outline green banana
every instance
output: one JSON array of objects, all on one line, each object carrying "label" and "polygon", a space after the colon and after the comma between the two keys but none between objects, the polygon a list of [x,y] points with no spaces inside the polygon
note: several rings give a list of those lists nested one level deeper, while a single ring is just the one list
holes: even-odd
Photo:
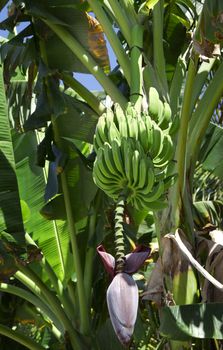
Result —
[{"label": "green banana", "polygon": [[109,172],[114,176],[119,179],[122,179],[122,174],[120,173],[119,172],[114,161],[112,152],[111,145],[110,144],[106,142],[104,145],[103,152],[103,156],[108,169],[109,169]]},{"label": "green banana", "polygon": [[136,118],[137,116],[137,112],[131,103],[132,102],[128,102],[126,109],[126,115],[131,116],[129,117]]},{"label": "green banana", "polygon": [[137,118],[133,117],[131,118],[129,118],[128,123],[128,129],[129,137],[134,138],[136,140],[138,140],[138,123]]},{"label": "green banana", "polygon": [[94,169],[93,175],[94,175],[95,182],[99,182],[103,185],[102,186],[108,187],[108,185],[111,189],[111,181],[116,187],[118,182],[112,180],[114,179],[107,174],[108,173],[104,174],[100,163],[96,163]]},{"label": "green banana", "polygon": [[160,124],[160,120],[162,120],[164,111],[164,106],[161,100],[159,100],[158,105],[158,114],[156,118],[155,117],[153,118],[155,122],[159,125]]},{"label": "green banana", "polygon": [[147,148],[146,152],[147,154],[150,149],[153,143],[153,126],[151,118],[149,116],[145,116],[144,119],[145,124],[147,133],[148,145],[148,150]]},{"label": "green banana", "polygon": [[169,135],[164,135],[162,150],[158,156],[153,159],[154,166],[157,167],[161,167],[166,166],[173,156],[173,143]]},{"label": "green banana", "polygon": [[100,166],[99,164],[102,174],[103,172],[104,176],[110,177],[112,180],[120,183],[122,179],[122,174],[121,174],[115,169],[111,172],[107,164],[105,157],[106,156],[105,153],[106,153],[103,149],[102,151],[102,155],[103,156],[99,157]]},{"label": "green banana", "polygon": [[106,122],[108,129],[109,129],[111,124],[115,123],[114,117],[114,113],[113,113],[112,109],[108,108],[106,112],[107,113],[105,113],[101,116],[105,116]]},{"label": "green banana", "polygon": [[129,184],[130,182],[131,184],[132,176],[132,171],[133,173],[132,166],[132,159],[133,151],[132,153],[131,143],[124,139],[122,143],[123,147],[122,150],[122,154],[124,159],[125,171],[125,176],[127,179]]},{"label": "green banana", "polygon": [[[98,168],[99,168],[100,172],[104,179],[103,181],[101,177],[101,181],[105,183],[106,183],[106,179],[109,184],[110,181],[114,181],[118,182],[120,179],[117,175],[111,172],[110,171],[108,167],[106,161],[105,163],[104,151],[103,149],[99,149],[99,150],[95,164],[95,167]],[[100,178],[100,173],[99,176]]]},{"label": "green banana", "polygon": [[[155,181],[154,168],[147,165],[147,169],[146,180],[145,185],[143,189],[145,192],[145,190],[149,192],[147,193],[151,192],[152,189]],[[142,189],[138,186],[137,189],[138,190]]]},{"label": "green banana", "polygon": [[107,141],[106,132],[105,133],[106,123],[105,118],[106,117],[102,116],[100,117],[99,117],[96,129],[96,131],[94,139],[94,145],[96,152],[99,147],[103,147],[104,143],[105,142]]},{"label": "green banana", "polygon": [[138,134],[138,138],[143,148],[145,153],[147,153],[149,147],[148,146],[148,136],[146,127],[145,123],[141,117],[139,117],[138,120],[138,129],[139,133]]},{"label": "green banana", "polygon": [[140,158],[139,163],[139,180],[137,186],[136,184],[137,189],[139,189],[145,187],[146,183],[147,173],[147,164],[145,158],[143,157],[144,158]]},{"label": "green banana", "polygon": [[107,142],[111,143],[114,139],[120,140],[118,139],[120,139],[120,135],[119,131],[116,126],[115,123],[111,123],[109,128],[108,131],[108,138]]},{"label": "green banana", "polygon": [[147,188],[146,187],[139,192],[141,193],[138,193],[138,196],[142,197],[144,201],[145,200],[148,203],[158,200],[160,197],[164,192],[164,185],[163,181],[161,181],[153,187],[152,191],[148,192]]},{"label": "green banana", "polygon": [[160,119],[158,124],[161,128],[162,129],[167,129],[169,126],[169,124],[171,120],[172,112],[170,106],[167,102],[164,102],[163,105],[164,108],[162,117]]},{"label": "green banana", "polygon": [[138,210],[143,210],[148,209],[148,204],[144,199],[142,196],[137,196],[135,197],[130,199],[130,203]]},{"label": "green banana", "polygon": [[164,135],[158,125],[153,121],[152,122],[153,140],[153,142],[149,150],[149,152],[152,157],[153,158],[157,157],[161,151],[162,147],[162,143],[163,141]]},{"label": "green banana", "polygon": [[101,181],[98,174],[98,168],[94,174],[94,179],[97,186],[110,197],[115,200],[117,200],[120,193],[120,188],[116,185],[112,183],[106,184]]},{"label": "green banana", "polygon": [[125,114],[123,110],[120,106],[120,105],[116,103],[114,106],[114,112],[115,120],[114,120],[117,125],[119,125],[120,121],[124,120],[125,122]]},{"label": "green banana", "polygon": [[133,178],[132,187],[136,187],[137,184],[139,180],[139,166],[140,158],[140,154],[138,150],[136,150],[133,152],[132,163],[132,169],[133,171],[132,176]]},{"label": "green banana", "polygon": [[117,170],[124,178],[125,176],[125,172],[123,159],[122,157],[120,145],[118,141],[116,140],[115,140],[111,143],[111,147],[113,159],[115,163]]},{"label": "green banana", "polygon": [[121,137],[127,138],[129,137],[128,126],[125,118],[124,120],[120,120],[119,123],[119,130]]},{"label": "green banana", "polygon": [[148,97],[149,95],[149,110],[148,108],[149,114],[152,118],[152,119],[156,119],[159,113],[159,108],[160,108],[159,104],[160,98],[159,100],[159,95],[157,91],[154,87],[150,87]]}]

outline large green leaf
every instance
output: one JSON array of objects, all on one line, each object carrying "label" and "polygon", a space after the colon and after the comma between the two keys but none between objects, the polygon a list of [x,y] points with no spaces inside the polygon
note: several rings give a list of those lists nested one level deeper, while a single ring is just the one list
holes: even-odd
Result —
[{"label": "large green leaf", "polygon": [[[76,150],[75,146],[75,140],[65,140],[63,142],[63,148],[65,153],[60,152],[59,157],[65,156],[66,162],[65,160],[64,170],[66,175],[67,183],[71,200],[71,205],[73,212],[73,218],[75,222],[77,222],[87,216],[91,202],[94,198],[97,190],[97,188],[93,181],[92,172],[85,164]],[[59,219],[66,220],[66,213],[64,199],[60,186],[60,175],[57,174],[57,169],[62,167],[56,164],[58,161],[56,158],[56,161],[50,163],[46,194],[45,194],[47,202],[41,210],[41,214],[50,219]]]},{"label": "large green leaf", "polygon": [[1,239],[0,244],[0,258],[1,262],[0,267],[0,280],[4,279],[13,274],[17,269],[16,264],[16,260],[23,257],[22,256],[25,251],[24,247],[25,245],[25,233],[24,231],[22,213],[20,203],[20,199],[15,168],[14,154],[7,109],[2,70],[2,66],[0,66],[0,235]]},{"label": "large green leaf", "polygon": [[16,232],[23,232],[23,224],[17,180],[15,170],[15,165],[14,154],[11,135],[10,130],[10,126],[8,117],[6,100],[3,80],[2,71],[2,67],[0,67],[0,231],[6,230],[8,232],[12,233],[16,240]]},{"label": "large green leaf", "polygon": [[162,308],[160,331],[162,335],[173,340],[186,340],[192,337],[201,339],[206,338],[223,339],[223,331],[222,327],[223,319],[223,303],[208,303],[206,304],[201,304],[185,305],[166,307]]},{"label": "large green leaf", "polygon": [[39,211],[44,204],[44,198],[45,182],[43,170],[35,165],[36,159],[36,151],[37,145],[36,134],[32,132],[29,132],[25,134],[20,134],[14,130],[13,135],[13,139],[16,161],[16,171],[18,178],[20,194],[22,200],[28,205],[30,212],[29,220],[25,224],[26,231],[31,234],[33,239],[37,242],[45,257],[53,268],[58,277],[62,280],[70,277],[73,271],[72,266],[70,263],[69,238],[66,223],[62,222],[51,222],[42,217]]}]

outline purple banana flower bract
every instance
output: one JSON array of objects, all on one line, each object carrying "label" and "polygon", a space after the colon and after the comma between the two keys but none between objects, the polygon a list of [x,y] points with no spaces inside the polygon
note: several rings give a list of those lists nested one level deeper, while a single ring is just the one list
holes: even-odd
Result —
[{"label": "purple banana flower bract", "polygon": [[118,273],[114,278],[111,283],[107,291],[107,303],[110,317],[113,327],[118,338],[123,345],[128,346],[131,340],[137,315],[138,305],[138,288],[132,276],[125,273]]},{"label": "purple banana flower bract", "polygon": [[113,327],[118,338],[123,345],[128,346],[131,340],[137,315],[138,305],[138,288],[131,274],[135,273],[148,257],[150,252],[149,248],[141,246],[137,247],[133,252],[125,256],[125,264],[123,272],[115,274],[115,260],[113,256],[105,251],[104,247],[100,245],[97,250],[107,271],[112,279],[113,279],[107,291],[107,303],[110,317]]}]

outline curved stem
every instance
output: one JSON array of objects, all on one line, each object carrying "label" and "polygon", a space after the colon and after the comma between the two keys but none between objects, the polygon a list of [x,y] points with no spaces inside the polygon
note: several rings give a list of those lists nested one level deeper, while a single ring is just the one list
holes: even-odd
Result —
[{"label": "curved stem", "polygon": [[12,330],[12,329],[1,324],[0,325],[0,334],[1,334],[17,342],[18,343],[23,345],[29,349],[34,350],[45,350],[45,347],[42,346],[34,341],[29,337],[25,335],[25,334],[18,331]]},{"label": "curved stem", "polygon": [[[74,316],[72,310],[73,310],[73,306],[67,296],[62,283],[61,282],[58,278],[51,266],[45,258],[44,256],[40,263],[48,276],[50,281],[52,284],[66,312],[66,313],[70,319],[74,321],[73,316]],[[27,242],[30,244],[37,246],[35,242],[33,240],[27,232],[25,236]]]},{"label": "curved stem", "polygon": [[196,56],[195,63],[192,57],[190,60],[186,82],[184,97],[181,114],[180,124],[180,128],[178,134],[177,146],[176,151],[176,158],[175,158],[177,162],[176,167],[176,172],[178,176],[176,183],[171,192],[172,208],[173,217],[173,221],[174,227],[178,227],[180,223],[180,213],[182,206],[182,201],[183,195],[185,188],[186,162],[187,142],[188,132],[188,128],[190,117],[190,105],[191,97],[193,89],[192,88],[193,84],[196,74],[197,60]]},{"label": "curved stem", "polygon": [[68,74],[63,72],[63,73],[60,74],[61,78],[64,82],[67,85],[71,88],[84,99],[95,112],[100,116],[106,109],[106,108],[102,102],[91,92],[86,88],[78,81],[74,78]]},{"label": "curved stem", "polygon": [[116,272],[122,272],[124,267],[125,261],[125,251],[124,236],[123,221],[125,205],[126,196],[122,194],[121,194],[117,202],[115,210],[115,219],[114,217],[115,224],[115,229],[114,227],[115,233],[115,252],[116,268]]},{"label": "curved stem", "polygon": [[171,234],[167,234],[166,237],[173,239],[177,244],[180,249],[194,267],[209,281],[217,288],[222,291],[223,291],[223,284],[221,283],[217,280],[206,270],[201,266],[197,260],[193,257],[191,253],[185,245],[181,239],[180,234],[179,236],[179,231],[178,229],[175,233],[175,235]]},{"label": "curved stem", "polygon": [[143,84],[142,61],[143,39],[143,30],[144,32],[143,26],[139,25],[135,25],[132,30],[131,45],[131,74],[130,95],[131,101],[134,105],[136,110],[140,113],[141,111],[141,106],[143,94]]},{"label": "curved stem", "polygon": [[[119,2],[120,1],[114,0],[110,0],[109,2],[109,6],[110,6],[114,14],[115,21],[117,22],[123,35],[125,38],[129,46],[130,46],[131,42],[131,36],[130,38],[131,28],[130,23],[128,18],[128,14],[124,11]],[[108,1],[105,1],[105,5],[107,2]]]},{"label": "curved stem", "polygon": [[84,49],[82,45],[63,27],[59,25],[51,23],[49,20],[43,20],[57,35],[70,49],[84,65],[88,70],[92,74],[93,74],[98,81],[103,87],[110,96],[113,101],[119,103],[122,108],[124,109],[127,103],[126,99],[110,79],[103,71],[92,57],[88,51]]},{"label": "curved stem", "polygon": [[[29,302],[35,306],[36,307],[56,325],[58,322],[54,314],[48,307],[48,306],[43,303],[40,298],[37,297],[31,293],[19,287],[4,283],[0,283],[0,291],[4,292],[5,293],[9,293],[17,296]],[[60,331],[56,328],[57,331],[55,332],[56,336],[60,339],[62,335]]]},{"label": "curved stem", "polygon": [[16,272],[15,276],[17,276],[21,270],[20,277],[22,277],[21,273],[38,287],[45,298],[47,302],[52,308],[54,312],[57,317],[61,322],[64,327],[64,329],[68,332],[72,346],[76,349],[81,349],[81,345],[79,341],[79,335],[76,330],[72,327],[71,323],[64,311],[59,301],[53,292],[51,292],[37,275],[28,267],[23,266],[19,265],[19,267],[20,271]]},{"label": "curved stem", "polygon": [[134,1],[132,0],[119,0],[121,6],[124,10],[124,11],[127,15],[130,22],[130,25],[133,26],[138,23],[138,18],[134,8]]},{"label": "curved stem", "polygon": [[88,244],[85,261],[84,279],[84,283],[86,294],[86,299],[88,303],[88,307],[90,307],[91,301],[91,291],[92,287],[93,271],[93,262],[95,255],[95,246],[92,241],[95,233],[95,230],[97,218],[97,213],[95,209],[96,208],[94,208],[89,220],[89,230]]},{"label": "curved stem", "polygon": [[219,100],[222,96],[223,92],[223,84],[222,80],[223,72],[223,61],[220,65],[213,78],[206,90],[195,111],[191,119],[190,124],[190,131],[189,148],[190,152],[188,152],[188,168],[191,167],[193,168],[196,162],[202,139],[206,131],[211,118]]},{"label": "curved stem", "polygon": [[163,0],[161,0],[154,6],[153,13],[153,36],[154,58],[154,66],[160,81],[166,93],[168,92],[168,85],[166,76],[166,72],[165,59],[163,45],[163,14],[164,4]]},{"label": "curved stem", "polygon": [[68,317],[74,322],[74,311],[73,313],[74,306],[69,299],[65,289],[63,285],[56,275],[50,264],[49,265],[48,261],[43,258],[42,261],[42,265],[46,272],[56,292],[58,297],[61,302]]},{"label": "curved stem", "polygon": [[65,171],[61,175],[62,186],[64,197],[68,223],[73,256],[75,269],[77,277],[77,287],[79,302],[81,323],[81,332],[86,335],[89,334],[90,330],[89,316],[88,314],[87,303],[85,294],[83,274],[80,257],[79,254],[79,250],[76,235],[75,224],[74,222],[72,209],[69,191]]}]

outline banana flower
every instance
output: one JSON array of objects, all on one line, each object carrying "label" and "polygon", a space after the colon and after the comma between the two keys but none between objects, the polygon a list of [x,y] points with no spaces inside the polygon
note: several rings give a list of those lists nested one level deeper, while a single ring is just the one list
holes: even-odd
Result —
[{"label": "banana flower", "polygon": [[133,252],[125,256],[125,265],[122,272],[116,274],[115,269],[115,259],[111,254],[107,253],[101,244],[97,249],[106,270],[112,279],[112,281],[107,290],[107,301],[108,309],[111,321],[116,334],[119,340],[124,346],[128,346],[131,340],[137,315],[138,305],[138,288],[134,280],[131,275],[135,273],[145,261],[148,257],[150,252],[149,248],[141,246],[137,247]]}]

